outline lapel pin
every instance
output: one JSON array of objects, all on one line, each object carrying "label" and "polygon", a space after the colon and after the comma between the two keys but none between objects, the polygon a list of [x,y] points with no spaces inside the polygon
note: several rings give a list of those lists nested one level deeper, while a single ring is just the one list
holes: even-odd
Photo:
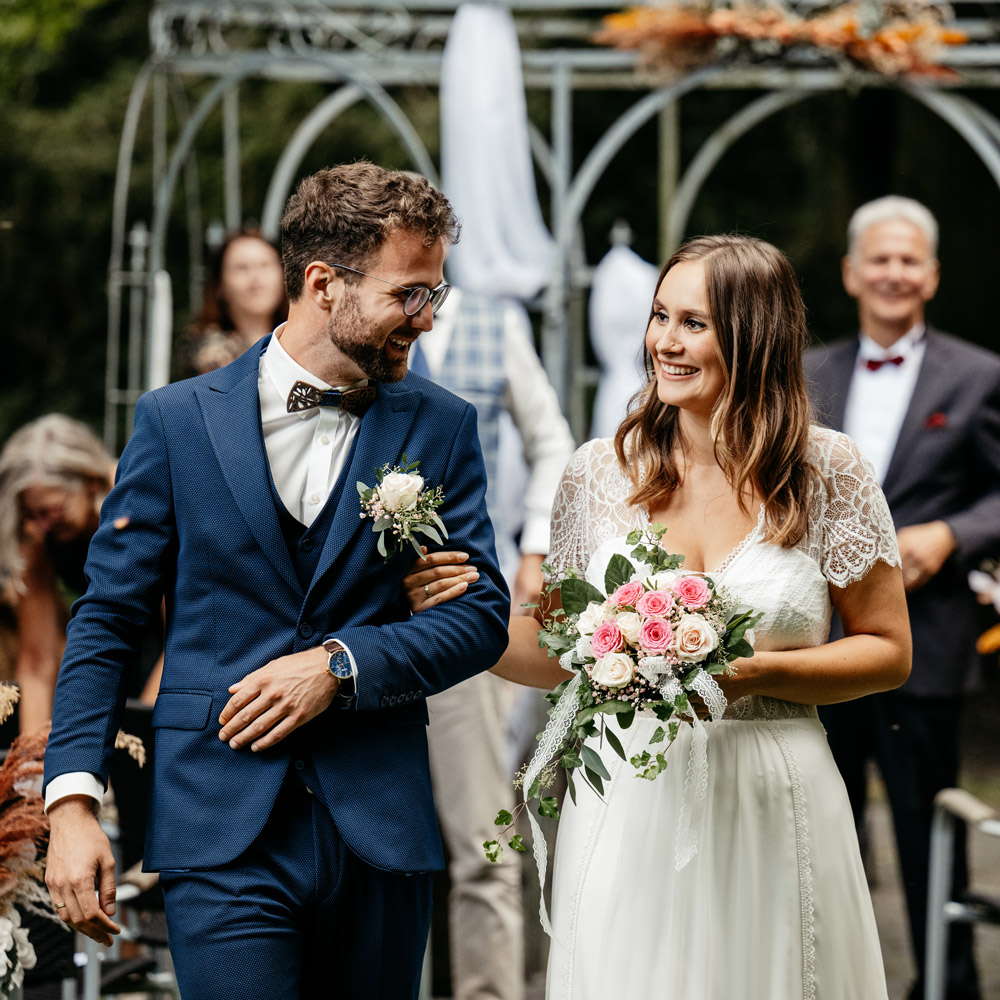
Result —
[{"label": "lapel pin", "polygon": [[947,426],[947,417],[945,413],[941,411],[933,411],[926,419],[924,426],[927,430],[941,428]]}]

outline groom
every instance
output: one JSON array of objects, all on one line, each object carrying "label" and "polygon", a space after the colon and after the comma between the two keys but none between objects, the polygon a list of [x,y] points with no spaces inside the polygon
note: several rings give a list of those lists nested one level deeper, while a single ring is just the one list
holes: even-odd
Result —
[{"label": "groom", "polygon": [[[291,306],[287,323],[226,368],[144,395],[87,561],[88,591],[75,607],[58,684],[44,779],[52,832],[46,879],[59,914],[74,928],[109,944],[114,924],[114,860],[95,816],[140,638],[166,596],[167,642],[163,679],[155,709],[156,752],[145,865],[161,873],[173,959],[184,1000],[255,1000],[267,997],[415,998],[430,914],[431,874],[444,866],[428,771],[425,698],[491,666],[505,647],[508,604],[484,502],[486,484],[473,407],[407,371],[408,351],[447,294],[441,266],[459,227],[447,200],[422,177],[359,163],[321,171],[303,180],[281,219],[282,262]],[[466,551],[481,575],[455,603],[410,618],[399,587],[411,553],[383,559],[369,521],[362,521],[356,483],[374,486],[376,469],[402,463],[404,453],[431,489],[441,486],[450,547]]]}]

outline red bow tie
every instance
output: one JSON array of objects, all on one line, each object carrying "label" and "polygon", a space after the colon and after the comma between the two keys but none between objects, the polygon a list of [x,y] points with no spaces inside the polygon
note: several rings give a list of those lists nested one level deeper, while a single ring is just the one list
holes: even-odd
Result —
[{"label": "red bow tie", "polygon": [[886,364],[891,364],[895,366],[901,365],[905,360],[903,356],[895,356],[881,360],[869,359],[865,361],[866,368],[871,371],[876,371]]}]

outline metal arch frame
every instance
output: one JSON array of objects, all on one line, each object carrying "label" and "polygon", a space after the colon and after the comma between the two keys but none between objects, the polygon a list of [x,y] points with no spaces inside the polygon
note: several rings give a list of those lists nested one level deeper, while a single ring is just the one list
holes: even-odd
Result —
[{"label": "metal arch frame", "polygon": [[[156,193],[149,248],[147,271],[149,278],[147,316],[147,365],[146,388],[155,388],[169,381],[172,333],[168,323],[157,322],[158,308],[156,276],[162,271],[168,217],[181,167],[187,162],[196,137],[208,116],[231,89],[259,70],[266,57],[243,56],[235,69],[221,77],[200,100],[184,124]],[[418,169],[436,183],[436,170],[427,150],[412,124],[397,104],[381,85],[353,69],[346,60],[331,54],[317,52],[300,58],[332,68],[339,73],[344,81],[358,89],[383,115],[385,119],[396,131]]]},{"label": "metal arch frame", "polygon": [[301,162],[319,136],[334,120],[364,97],[363,91],[354,84],[348,84],[331,93],[307,115],[296,129],[281,155],[272,175],[265,199],[261,223],[261,229],[264,235],[273,240],[277,237],[282,210]]},{"label": "metal arch frame", "polygon": [[[117,389],[122,287],[132,288],[132,304],[146,296],[146,386],[153,386],[167,379],[171,338],[169,329],[154,337],[156,275],[163,263],[167,222],[183,166],[189,170],[188,225],[192,242],[192,289],[201,236],[190,207],[198,200],[192,150],[205,120],[220,100],[225,102],[223,126],[227,223],[239,212],[237,108],[238,86],[245,78],[326,80],[341,85],[299,124],[281,155],[269,183],[263,214],[265,232],[275,231],[284,199],[305,154],[325,127],[354,103],[366,98],[398,134],[416,167],[436,181],[435,167],[415,128],[386,88],[415,83],[435,87],[441,54],[424,47],[442,39],[442,16],[454,12],[455,0],[426,0],[411,11],[420,49],[409,48],[404,32],[353,51],[316,50],[308,32],[289,24],[290,37],[272,37],[269,51],[190,47],[179,34],[173,43],[155,45],[155,55],[141,70],[129,99],[116,176],[108,291],[110,297],[105,438],[114,446],[117,406],[134,402],[142,381]],[[627,141],[656,114],[676,105],[682,96],[701,87],[769,90],[723,122],[694,157],[677,184],[672,150],[661,145],[661,170],[671,175],[669,183],[661,183],[661,200],[671,207],[665,242],[678,241],[704,184],[730,146],[762,120],[814,93],[852,87],[894,86],[945,120],[969,143],[1000,186],[1000,121],[970,98],[933,85],[894,83],[869,73],[794,66],[712,66],[686,76],[672,86],[645,94],[611,124],[574,173],[572,99],[575,92],[596,87],[635,89],[634,60],[625,54],[557,46],[523,51],[526,86],[551,90],[551,123],[548,137],[529,122],[532,155],[549,185],[552,227],[558,249],[551,280],[539,301],[543,308],[543,360],[578,433],[582,430],[582,385],[570,382],[571,369],[584,371],[582,297],[590,272],[583,257],[582,220],[598,181]],[[190,114],[175,106],[181,132],[167,163],[165,125],[154,123],[154,214],[148,264],[137,270],[134,247],[131,272],[123,271],[127,201],[138,119],[152,79],[155,100],[163,101],[160,80],[175,81],[182,73],[218,79]],[[979,86],[1000,87],[993,47],[969,48],[955,64],[980,67]],[[547,11],[547,0],[513,2],[514,11]],[[161,0],[151,11],[151,29],[170,0]],[[596,6],[597,0],[577,0],[568,6],[582,10]],[[421,11],[431,8],[436,19],[420,27]],[[239,4],[233,4],[226,25],[238,22]],[[387,11],[391,0],[379,0],[372,7]],[[211,4],[198,15],[211,17]]]}]

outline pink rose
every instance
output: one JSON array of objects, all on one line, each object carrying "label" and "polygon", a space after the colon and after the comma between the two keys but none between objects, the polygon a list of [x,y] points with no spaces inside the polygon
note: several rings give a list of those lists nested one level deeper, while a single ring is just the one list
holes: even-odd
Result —
[{"label": "pink rose", "polygon": [[623,644],[623,636],[615,621],[606,621],[597,628],[591,638],[591,645],[595,659],[600,659],[609,653],[620,650]]},{"label": "pink rose", "polygon": [[668,650],[674,642],[674,632],[668,623],[662,619],[652,618],[643,623],[640,631],[639,642],[642,649],[651,654],[661,654]]},{"label": "pink rose", "polygon": [[637,581],[632,581],[621,586],[611,595],[611,603],[618,607],[635,606],[637,601],[643,593],[643,587],[641,583]]},{"label": "pink rose", "polygon": [[673,591],[682,604],[691,609],[697,609],[705,607],[711,599],[711,591],[704,579],[696,576],[684,576],[674,584]]},{"label": "pink rose", "polygon": [[665,618],[674,610],[675,604],[673,596],[668,592],[657,590],[652,590],[643,595],[636,604],[636,610],[646,618]]}]

